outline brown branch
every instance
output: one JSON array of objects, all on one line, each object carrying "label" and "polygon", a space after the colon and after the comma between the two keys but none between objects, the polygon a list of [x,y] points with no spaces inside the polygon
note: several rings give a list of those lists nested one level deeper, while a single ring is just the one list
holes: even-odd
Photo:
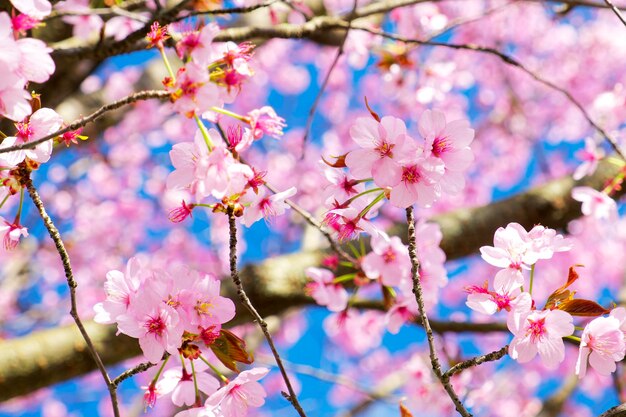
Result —
[{"label": "brown branch", "polygon": [[429,348],[431,365],[435,374],[452,400],[458,413],[465,417],[470,417],[472,416],[464,406],[450,383],[449,378],[446,378],[442,372],[440,363],[435,349],[433,332],[428,319],[425,309],[419,271],[419,263],[416,252],[416,240],[414,210],[412,206],[406,208],[406,217],[408,225],[408,249],[412,267],[411,270],[413,286],[413,292],[417,302],[422,324],[426,333]]},{"label": "brown branch", "polygon": [[282,375],[289,394],[282,393],[285,397],[293,406],[301,417],[307,417],[299,402],[288,375],[283,364],[270,333],[269,333],[267,324],[252,304],[245,291],[241,282],[237,268],[237,233],[236,220],[233,207],[229,206],[227,211],[229,223],[229,260],[230,264],[231,278],[237,290],[237,293],[242,303],[247,309],[257,322],[263,333],[266,339]]},{"label": "brown branch", "polygon": [[626,403],[624,403],[619,405],[608,410],[600,415],[599,417],[626,417]]},{"label": "brown branch", "polygon": [[[150,362],[145,362],[140,364],[130,369],[125,371],[113,380],[110,384],[117,388],[121,382],[133,376],[143,372],[157,365]],[[165,354],[169,357],[169,352]]]},{"label": "brown branch", "polygon": [[621,22],[626,26],[626,20],[617,7],[609,0],[604,0],[604,1],[609,8],[613,11]]},{"label": "brown branch", "polygon": [[[304,158],[305,154],[305,149],[308,139],[317,107],[329,82],[331,76],[340,58],[344,52],[345,43],[348,37],[352,22],[352,20],[348,20],[348,25],[336,55],[328,70],[320,88],[309,111],[305,126],[305,132],[303,138],[302,149],[302,153],[301,157]],[[354,0],[354,2],[351,14],[355,13],[357,5],[357,0]]]},{"label": "brown branch", "polygon": [[468,368],[480,365],[486,362],[496,361],[500,359],[505,356],[508,350],[508,344],[502,348],[496,351],[483,355],[472,358],[459,363],[453,366],[447,371],[443,374],[443,378],[448,380],[454,375],[459,373]]},{"label": "brown branch", "polygon": [[138,101],[152,99],[165,99],[169,97],[169,93],[162,90],[150,90],[131,94],[131,95],[103,106],[88,116],[76,120],[64,128],[38,139],[22,144],[0,149],[0,154],[25,149],[31,149],[42,143],[55,138],[67,132],[73,131],[85,126],[90,123],[95,121],[104,115],[108,112]]},{"label": "brown branch", "polygon": [[579,381],[578,377],[576,375],[572,375],[567,378],[562,386],[552,395],[544,401],[542,407],[536,417],[556,417],[560,415],[567,400],[569,399],[576,388]]},{"label": "brown branch", "polygon": [[49,234],[55,245],[62,262],[70,293],[70,301],[71,305],[70,314],[74,320],[97,367],[100,371],[107,386],[110,394],[113,411],[115,417],[120,417],[119,409],[117,399],[116,387],[112,385],[110,378],[103,363],[80,318],[77,310],[76,293],[77,283],[74,277],[69,257],[58,230],[47,213],[40,197],[30,177],[30,171],[25,167],[21,169],[20,176],[22,183],[27,189],[30,197],[37,209]]}]

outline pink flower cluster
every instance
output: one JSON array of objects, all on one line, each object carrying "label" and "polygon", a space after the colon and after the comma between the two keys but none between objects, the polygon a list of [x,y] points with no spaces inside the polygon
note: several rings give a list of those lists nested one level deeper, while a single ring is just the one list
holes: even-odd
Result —
[{"label": "pink flower cluster", "polygon": [[[263,179],[264,173],[257,173],[248,165],[239,161],[225,146],[217,130],[211,129],[207,132],[197,131],[193,143],[185,142],[174,145],[170,155],[175,171],[170,174],[167,180],[167,187],[172,190],[187,190],[196,201],[190,206],[183,201],[183,205],[169,216],[179,221],[190,215],[193,208],[199,205],[210,206],[215,211],[225,211],[225,204],[234,204],[238,208],[236,214],[243,217],[243,224],[249,226],[262,218],[268,219],[283,214],[288,207],[284,200],[296,194],[296,189],[292,187],[282,192],[267,196],[265,190],[258,188],[265,183]],[[202,203],[208,198],[214,199],[212,205]],[[210,146],[205,137],[205,133],[210,140]]]},{"label": "pink flower cluster", "polygon": [[443,192],[456,193],[464,187],[463,173],[467,170],[474,157],[469,146],[474,137],[474,133],[466,120],[457,120],[447,123],[444,112],[427,110],[419,118],[419,132],[423,141],[417,141],[408,135],[406,127],[402,120],[391,116],[385,116],[380,121],[370,118],[359,118],[350,130],[351,137],[361,148],[347,154],[345,162],[351,173],[357,179],[372,178],[377,186],[390,189],[390,200],[393,205],[403,208],[416,204],[427,207],[433,204]]},{"label": "pink flower cluster", "polygon": [[[28,82],[44,83],[55,70],[55,65],[50,55],[51,49],[41,40],[30,38],[19,38],[20,30],[12,31],[12,20],[6,12],[0,12],[0,44],[2,44],[2,54],[0,54],[0,65],[3,69],[3,75],[0,79],[0,115],[15,121],[21,121],[31,113],[31,107],[29,101],[31,97],[26,88]],[[49,3],[45,1],[36,3],[25,1],[18,3],[31,13],[47,4],[49,13]],[[37,14],[37,16],[45,17],[45,14]]]},{"label": "pink flower cluster", "polygon": [[125,272],[115,270],[109,271],[105,285],[106,300],[93,306],[96,313],[94,320],[99,323],[117,323],[119,332],[138,339],[141,348],[147,360],[157,364],[165,352],[176,355],[182,344],[183,332],[219,334],[222,324],[232,319],[235,313],[235,308],[232,300],[219,296],[220,282],[215,277],[198,273],[185,267],[178,267],[170,271],[154,270],[141,266],[136,259],[132,258],[128,262]]},{"label": "pink flower cluster", "polygon": [[[601,314],[609,312],[593,301],[574,299],[574,294],[566,288],[579,278],[571,266],[567,283],[553,292],[543,309],[539,310],[532,296],[532,282],[537,261],[551,259],[555,252],[568,251],[572,245],[553,230],[538,225],[528,232],[520,224],[512,223],[505,228],[499,228],[494,235],[494,246],[481,247],[482,258],[492,265],[502,268],[495,276],[492,291],[486,281],[483,286],[471,286],[466,288],[468,293],[467,306],[478,312],[491,315],[502,310],[507,310],[507,325],[514,337],[509,346],[509,356],[521,363],[529,362],[538,354],[546,367],[554,368],[566,358],[563,338],[568,337],[580,341],[579,357],[576,366],[576,372],[581,378],[585,375],[588,364],[602,375],[608,375],[616,369],[615,363],[621,361],[626,353],[626,309],[621,307],[612,310],[607,318]],[[585,326],[580,337],[572,336],[575,330],[572,316],[597,316]],[[528,292],[523,290],[527,282],[522,271],[531,269]]]},{"label": "pink flower cluster", "polygon": [[[402,243],[399,237],[390,237],[382,231],[376,230],[371,239],[372,250],[360,258],[355,272],[338,277],[329,269],[310,267],[305,272],[310,281],[306,287],[306,291],[320,306],[325,306],[332,312],[339,313],[333,326],[336,339],[349,340],[353,336],[346,334],[352,331],[353,327],[344,325],[345,321],[355,315],[351,310],[348,315],[349,294],[342,284],[351,280],[359,287],[371,286],[375,283],[385,291],[391,288],[395,295],[390,302],[391,306],[385,316],[374,316],[370,319],[386,326],[391,333],[397,333],[403,324],[414,320],[418,311],[416,300],[412,292],[411,265],[407,246]],[[447,283],[447,275],[444,265],[446,256],[439,246],[442,236],[438,225],[421,221],[416,226],[417,236],[424,237],[417,241],[418,258],[420,265],[419,274],[427,302],[427,310],[435,305],[438,298],[438,290]],[[330,265],[335,269],[338,265]]]},{"label": "pink flower cluster", "polygon": [[[334,164],[326,163],[325,175],[329,183],[325,188],[326,204],[330,207],[323,222],[335,230],[340,240],[351,239],[364,230],[374,236],[376,230],[369,221],[375,214],[383,199],[389,199],[393,206],[404,208],[417,204],[429,208],[443,193],[456,194],[465,186],[464,175],[473,160],[473,153],[469,146],[475,135],[467,120],[446,121],[445,113],[437,110],[426,110],[419,119],[419,141],[409,135],[405,124],[401,119],[391,116],[380,117],[374,113],[369,117],[359,117],[350,129],[350,137],[360,147],[337,159]],[[373,181],[375,188],[366,189],[365,184]],[[349,171],[343,172],[342,167],[347,167]]]}]

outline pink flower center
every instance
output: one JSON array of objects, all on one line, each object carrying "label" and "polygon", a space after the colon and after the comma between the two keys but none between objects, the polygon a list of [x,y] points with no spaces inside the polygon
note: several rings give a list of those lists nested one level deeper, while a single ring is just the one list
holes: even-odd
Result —
[{"label": "pink flower center", "polygon": [[32,128],[29,123],[20,122],[15,124],[15,125],[17,129],[16,137],[24,142],[28,141],[33,134]]},{"label": "pink flower center", "polygon": [[494,301],[496,304],[499,310],[505,309],[508,311],[510,308],[510,298],[506,295],[495,293],[493,296]]},{"label": "pink flower center", "polygon": [[194,308],[196,311],[198,315],[206,315],[210,317],[212,317],[212,315],[211,311],[214,307],[214,305],[209,301],[204,301],[198,300],[195,307]]},{"label": "pink flower center", "polygon": [[148,321],[146,322],[145,327],[147,328],[148,332],[154,334],[158,336],[162,336],[162,335],[166,329],[166,326],[163,320],[160,316],[156,317],[150,317]]},{"label": "pink flower center", "polygon": [[449,142],[446,137],[436,137],[433,142],[432,149],[432,153],[437,157],[441,157],[441,155],[447,152],[452,148]]},{"label": "pink flower center", "polygon": [[402,178],[402,182],[413,184],[419,182],[421,178],[421,174],[417,166],[413,165],[414,166],[407,167],[403,167]]},{"label": "pink flower center", "polygon": [[396,259],[396,255],[395,251],[391,248],[389,248],[381,255],[383,259],[383,260],[386,264],[393,263]]},{"label": "pink flower center", "polygon": [[395,144],[391,144],[387,142],[383,141],[379,146],[374,149],[379,153],[380,157],[387,157],[391,158],[393,157],[393,153],[392,151],[395,146]]},{"label": "pink flower center", "polygon": [[528,326],[526,335],[529,335],[532,343],[537,343],[542,337],[546,333],[545,322],[545,318],[542,318],[535,321],[528,319]]}]

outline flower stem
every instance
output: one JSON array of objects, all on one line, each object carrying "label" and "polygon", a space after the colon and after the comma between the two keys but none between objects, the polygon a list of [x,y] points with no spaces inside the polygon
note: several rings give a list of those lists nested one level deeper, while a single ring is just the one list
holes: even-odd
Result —
[{"label": "flower stem", "polygon": [[1,203],[0,201],[0,208],[2,208],[8,199],[11,195],[12,194],[8,193],[7,194],[2,201]]},{"label": "flower stem", "polygon": [[533,285],[534,275],[535,269],[535,265],[537,264],[533,264],[531,267],[530,275],[529,292],[532,296]]},{"label": "flower stem", "polygon": [[164,49],[165,48],[161,47],[159,49],[163,60],[169,75],[174,82],[176,78],[168,59]]},{"label": "flower stem", "polygon": [[576,336],[570,335],[571,336],[566,336],[563,338],[567,339],[580,343],[581,341],[581,339],[580,338]]},{"label": "flower stem", "polygon": [[213,106],[209,109],[212,111],[226,115],[232,117],[245,123],[250,123],[250,119],[246,116],[243,116],[225,109]]},{"label": "flower stem", "polygon": [[207,361],[208,360],[201,355],[199,357],[205,364],[209,366],[209,367],[223,382],[227,384],[230,382],[227,377],[214,366],[209,362]]},{"label": "flower stem", "polygon": [[381,191],[384,189],[380,188],[372,188],[374,189],[367,190],[360,193],[354,196],[347,200],[344,204],[350,204],[355,200],[360,197],[374,192]]},{"label": "flower stem", "polygon": [[200,405],[200,395],[199,393],[197,381],[195,369],[193,360],[190,361],[191,367],[193,380],[194,386],[195,398],[195,402]]},{"label": "flower stem", "polygon": [[20,199],[18,209],[14,222],[14,224],[19,224],[19,220],[20,221],[23,204],[24,196],[24,188],[21,188],[20,193]]},{"label": "flower stem", "polygon": [[194,115],[194,118],[198,127],[200,130],[204,140],[208,148],[209,152],[211,152],[213,148],[213,144],[207,131],[205,126],[197,115]]},{"label": "flower stem", "polygon": [[169,358],[172,356],[166,356],[168,357],[164,360],[163,361],[159,370],[151,382],[151,384],[156,384],[156,383],[164,369],[165,366],[169,360]]},{"label": "flower stem", "polygon": [[380,201],[385,197],[385,193],[383,192],[377,196],[372,202],[361,211],[357,217],[358,219],[362,219],[372,208],[372,207]]},{"label": "flower stem", "polygon": [[349,273],[349,274],[342,275],[333,279],[333,283],[337,284],[338,283],[344,282],[352,280],[355,276],[357,274],[353,273]]}]

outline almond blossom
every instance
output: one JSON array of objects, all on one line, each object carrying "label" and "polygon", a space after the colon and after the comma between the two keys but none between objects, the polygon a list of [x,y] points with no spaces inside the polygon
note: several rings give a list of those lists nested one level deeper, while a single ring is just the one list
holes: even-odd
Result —
[{"label": "almond blossom", "polygon": [[624,334],[620,328],[620,321],[615,317],[597,317],[588,324],[582,332],[578,359],[576,365],[576,373],[581,379],[586,374],[587,364],[588,362],[599,374],[607,376],[616,370],[616,362],[620,361],[624,358],[626,351],[626,344],[624,340]]}]

